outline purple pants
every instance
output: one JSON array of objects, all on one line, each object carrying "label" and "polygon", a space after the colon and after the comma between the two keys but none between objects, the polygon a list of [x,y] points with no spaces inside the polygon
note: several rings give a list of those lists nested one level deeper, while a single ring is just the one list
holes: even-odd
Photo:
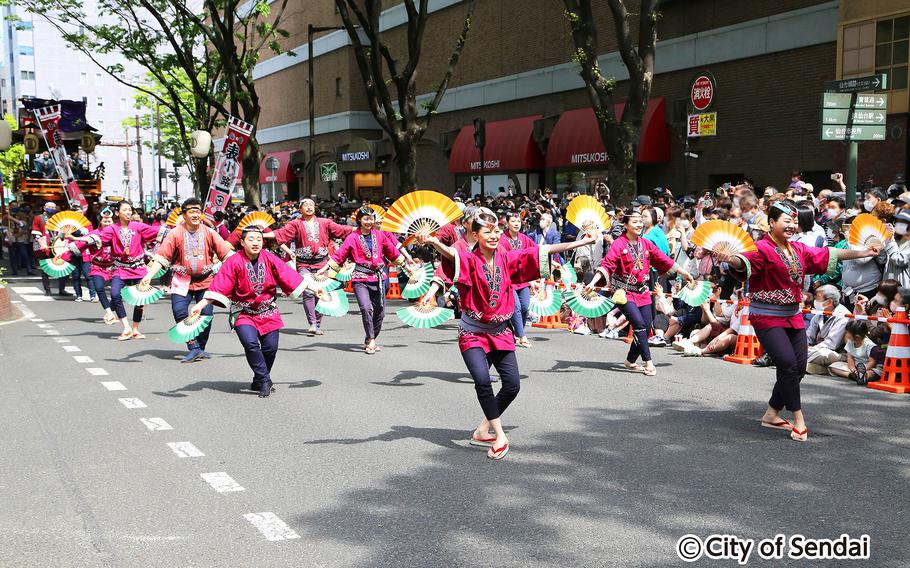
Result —
[{"label": "purple pants", "polygon": [[808,349],[807,338],[805,329],[798,329],[777,327],[768,329],[755,329],[756,335],[764,351],[770,354],[776,367],[776,380],[769,403],[772,408],[779,411],[785,408],[791,411],[801,411],[800,388],[800,382],[805,374],[808,356]]},{"label": "purple pants", "polygon": [[[318,302],[318,299],[313,292],[308,289],[302,293],[301,298],[308,324],[320,330],[323,317],[323,315],[317,312],[315,308]],[[315,266],[308,267],[298,263],[299,274],[303,276],[314,273],[321,267]]]},{"label": "purple pants", "polygon": [[260,387],[261,392],[269,392],[271,385],[270,373],[278,349],[279,339],[279,330],[275,330],[264,335],[260,336],[257,329],[250,325],[237,325],[235,330],[245,351],[247,362],[254,374],[253,384]]},{"label": "purple pants", "polygon": [[[474,347],[462,352],[463,359],[474,381],[478,399],[485,416],[489,420],[498,419],[506,409],[517,396],[520,389],[520,379],[516,355],[514,351],[505,351],[501,350],[493,351],[488,354],[478,347]],[[500,377],[502,386],[499,392],[494,396],[491,382],[490,365],[494,365]]]},{"label": "purple pants", "polygon": [[384,317],[385,292],[388,288],[387,281],[381,282],[353,282],[353,290],[360,309],[365,336],[365,343],[377,338],[381,330]]}]

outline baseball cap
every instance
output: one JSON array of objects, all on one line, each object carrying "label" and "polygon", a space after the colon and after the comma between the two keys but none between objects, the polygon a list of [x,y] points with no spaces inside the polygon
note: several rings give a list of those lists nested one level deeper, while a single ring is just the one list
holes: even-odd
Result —
[{"label": "baseball cap", "polygon": [[638,195],[632,202],[633,205],[637,204],[641,206],[652,206],[652,201],[650,197],[646,195]]}]

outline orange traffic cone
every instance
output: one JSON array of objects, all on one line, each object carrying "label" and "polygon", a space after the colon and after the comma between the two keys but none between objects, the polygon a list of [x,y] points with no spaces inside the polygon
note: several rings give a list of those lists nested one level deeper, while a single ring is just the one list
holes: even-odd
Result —
[{"label": "orange traffic cone", "polygon": [[627,337],[623,339],[624,342],[628,344],[632,344],[634,336],[632,326],[630,323],[628,326],[628,332]]},{"label": "orange traffic cone", "polygon": [[[870,382],[866,385],[871,388],[897,394],[910,394],[910,331],[907,324],[901,323],[893,323],[889,343],[886,351],[882,377],[880,381]],[[906,315],[904,307],[898,307],[895,314],[895,318],[906,319]]]},{"label": "orange traffic cone", "polygon": [[392,266],[389,272],[390,279],[389,289],[386,296],[386,300],[396,300],[402,298],[401,291],[398,280],[398,267]]},{"label": "orange traffic cone", "polygon": [[347,293],[353,293],[353,282],[352,280],[348,280],[343,290]]},{"label": "orange traffic cone", "polygon": [[568,329],[568,325],[561,322],[559,315],[542,316],[539,322],[532,323],[532,327],[551,329]]},{"label": "orange traffic cone", "polygon": [[734,353],[723,357],[725,361],[733,362],[739,364],[750,364],[762,354],[762,348],[752,328],[751,323],[748,317],[748,300],[746,299],[739,305],[742,309],[741,322]]}]

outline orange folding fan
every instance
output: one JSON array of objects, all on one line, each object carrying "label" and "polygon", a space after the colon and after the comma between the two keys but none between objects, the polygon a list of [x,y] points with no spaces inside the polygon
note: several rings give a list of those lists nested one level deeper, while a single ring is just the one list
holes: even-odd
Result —
[{"label": "orange folding fan", "polygon": [[[375,204],[370,203],[369,206],[375,212],[376,220],[380,223],[386,213],[386,210],[382,206]],[[355,210],[351,217],[351,220],[356,223],[357,210]]]},{"label": "orange folding fan", "polygon": [[182,215],[182,211],[179,206],[171,211],[166,219],[165,223],[167,227],[173,228],[179,223],[183,222]]},{"label": "orange folding fan", "polygon": [[276,222],[272,216],[267,213],[259,211],[254,211],[244,216],[234,231],[240,233],[246,226],[256,226],[265,229],[269,227]]},{"label": "orange folding fan", "polygon": [[591,196],[585,195],[579,195],[572,200],[569,204],[566,211],[566,219],[581,230],[587,230],[590,226],[599,231],[603,231],[609,229],[611,225],[611,221],[604,208],[598,200]]},{"label": "orange folding fan", "polygon": [[741,228],[727,221],[719,220],[712,220],[699,225],[693,233],[691,240],[695,245],[714,252],[721,252],[731,254],[737,254],[756,251],[757,248],[752,238]]},{"label": "orange folding fan", "polygon": [[381,230],[400,234],[408,237],[405,244],[415,235],[419,233],[433,234],[443,226],[460,217],[462,213],[451,199],[444,195],[434,191],[426,190],[419,190],[402,195],[387,211],[381,225]]},{"label": "orange folding fan", "polygon": [[90,221],[81,212],[73,211],[62,211],[49,218],[46,224],[46,229],[50,231],[69,233],[90,226]]},{"label": "orange folding fan", "polygon": [[866,248],[873,245],[881,246],[892,236],[884,223],[876,217],[868,213],[864,213],[857,216],[850,225],[850,229],[847,237],[848,243],[852,246],[862,248]]}]

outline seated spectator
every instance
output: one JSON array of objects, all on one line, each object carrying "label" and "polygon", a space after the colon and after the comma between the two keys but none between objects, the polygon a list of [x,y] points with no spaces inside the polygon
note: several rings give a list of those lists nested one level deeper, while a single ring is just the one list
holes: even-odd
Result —
[{"label": "seated spectator", "polygon": [[837,288],[831,285],[825,285],[819,287],[815,292],[813,305],[816,310],[833,313],[829,316],[820,314],[814,315],[806,332],[808,344],[808,356],[807,373],[824,375],[832,363],[843,360],[843,356],[840,352],[843,345],[844,330],[848,321],[844,316],[850,313],[846,307],[840,304],[841,294]]},{"label": "seated spectator", "polygon": [[833,362],[828,368],[831,375],[847,378],[856,382],[861,385],[878,379],[881,375],[881,370],[878,366],[880,360],[875,357],[876,344],[868,336],[868,328],[866,322],[853,320],[848,322],[845,328],[844,336],[846,343],[846,361]]}]

